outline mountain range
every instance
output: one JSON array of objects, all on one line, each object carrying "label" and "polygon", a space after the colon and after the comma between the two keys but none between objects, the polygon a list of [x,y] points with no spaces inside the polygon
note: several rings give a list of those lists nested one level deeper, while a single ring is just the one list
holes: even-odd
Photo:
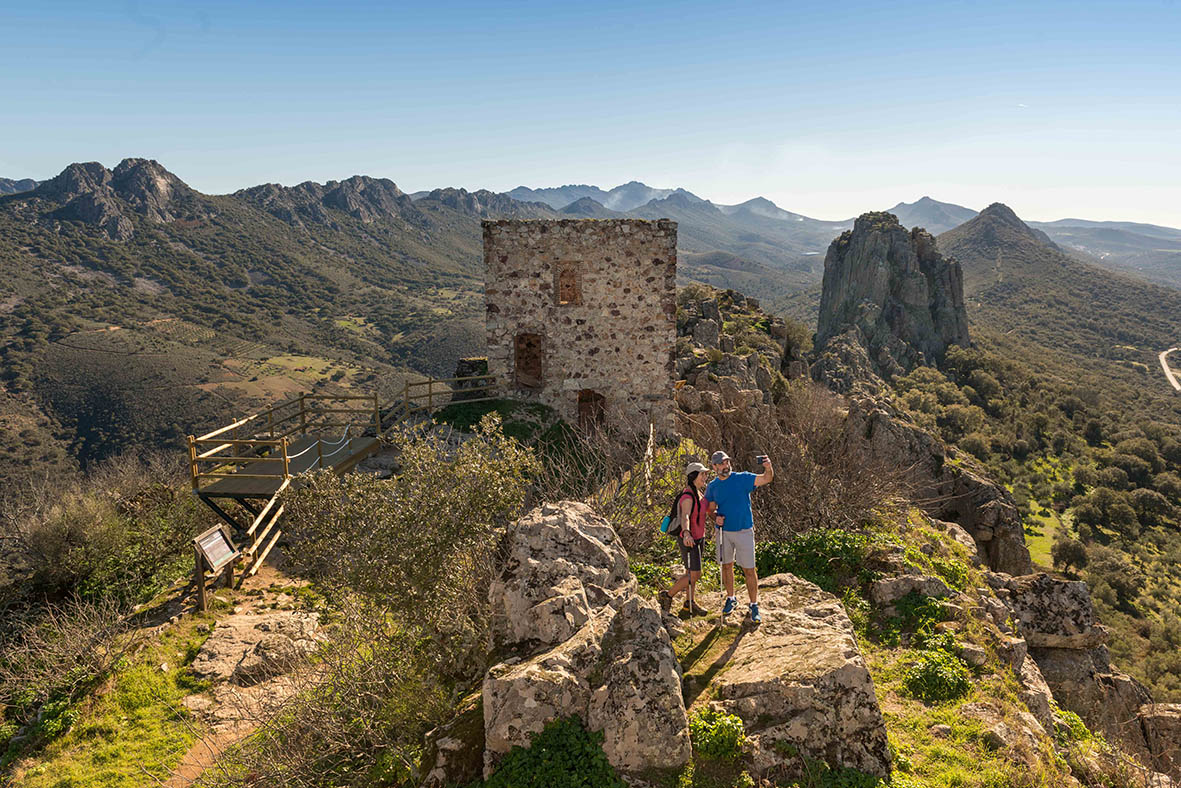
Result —
[{"label": "mountain range", "polygon": [[[0,393],[0,459],[31,467],[92,460],[131,446],[177,444],[186,432],[258,402],[313,388],[346,388],[401,380],[412,373],[449,376],[458,357],[481,351],[483,337],[481,219],[495,217],[544,218],[628,216],[677,220],[681,278],[757,295],[773,311],[794,303],[794,314],[812,322],[825,249],[852,221],[819,221],[758,198],[734,205],[717,205],[681,189],[653,189],[635,182],[607,191],[585,186],[529,190],[506,194],[447,187],[408,195],[391,180],[359,175],[327,183],[263,184],[226,195],[203,195],[154,160],[126,159],[111,170],[98,163],[71,164],[56,177],[0,198],[0,353],[5,387]],[[1081,263],[1069,239],[1111,236],[1133,249],[1148,239],[1164,249],[1181,233],[1170,228],[1068,220],[1031,227],[995,208],[981,213],[928,198],[892,208],[905,223],[937,228],[967,216],[968,223],[944,232],[939,247],[963,260],[969,288],[986,312],[996,302],[1016,314],[1062,276],[1074,280],[1061,305],[1045,307],[1075,327],[1110,282],[1127,309],[1112,301],[1111,331],[1096,330],[1078,351],[1096,353],[1096,342],[1126,335],[1128,345],[1159,343],[1177,326],[1157,304],[1172,304],[1170,292]],[[1031,290],[1012,291],[1022,259],[1040,271]],[[552,205],[580,191],[581,195],[556,210]],[[594,197],[630,208],[617,212]],[[1001,256],[988,243],[995,235]]]}]

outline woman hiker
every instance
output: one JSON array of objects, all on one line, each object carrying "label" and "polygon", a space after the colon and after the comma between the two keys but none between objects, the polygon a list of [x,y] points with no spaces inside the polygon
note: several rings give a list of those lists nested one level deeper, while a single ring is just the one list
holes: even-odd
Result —
[{"label": "woman hiker", "polygon": [[691,615],[703,615],[708,612],[695,602],[695,588],[702,571],[702,546],[705,540],[706,524],[706,507],[704,499],[704,491],[709,478],[709,471],[702,463],[692,462],[686,468],[687,483],[677,500],[678,523],[680,531],[677,538],[686,572],[670,588],[659,593],[659,601],[663,610],[669,611],[676,595],[687,589],[688,593],[682,612]]}]

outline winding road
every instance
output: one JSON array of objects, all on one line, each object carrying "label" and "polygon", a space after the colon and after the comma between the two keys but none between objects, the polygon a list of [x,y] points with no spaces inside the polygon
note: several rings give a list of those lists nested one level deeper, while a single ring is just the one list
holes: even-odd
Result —
[{"label": "winding road", "polygon": [[1159,361],[1166,376],[1175,390],[1181,391],[1181,385],[1171,369],[1168,362],[1167,357],[1170,353],[1177,351],[1178,347],[1174,347],[1159,353]]}]

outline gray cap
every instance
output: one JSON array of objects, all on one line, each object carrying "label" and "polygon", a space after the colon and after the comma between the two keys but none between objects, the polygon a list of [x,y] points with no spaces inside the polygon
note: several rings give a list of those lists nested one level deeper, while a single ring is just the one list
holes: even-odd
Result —
[{"label": "gray cap", "polygon": [[715,451],[711,457],[711,463],[716,465],[722,463],[730,458],[726,452],[719,450],[720,451]]},{"label": "gray cap", "polygon": [[699,462],[692,462],[688,464],[685,472],[686,476],[691,473],[698,472],[708,472],[709,469]]}]

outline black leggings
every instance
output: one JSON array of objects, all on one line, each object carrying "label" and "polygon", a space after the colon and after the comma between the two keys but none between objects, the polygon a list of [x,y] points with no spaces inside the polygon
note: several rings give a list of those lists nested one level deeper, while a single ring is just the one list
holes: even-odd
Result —
[{"label": "black leggings", "polygon": [[702,547],[701,543],[705,540],[695,540],[692,547],[686,546],[682,539],[678,538],[678,544],[680,547],[683,563],[687,571],[700,572],[702,568]]}]

